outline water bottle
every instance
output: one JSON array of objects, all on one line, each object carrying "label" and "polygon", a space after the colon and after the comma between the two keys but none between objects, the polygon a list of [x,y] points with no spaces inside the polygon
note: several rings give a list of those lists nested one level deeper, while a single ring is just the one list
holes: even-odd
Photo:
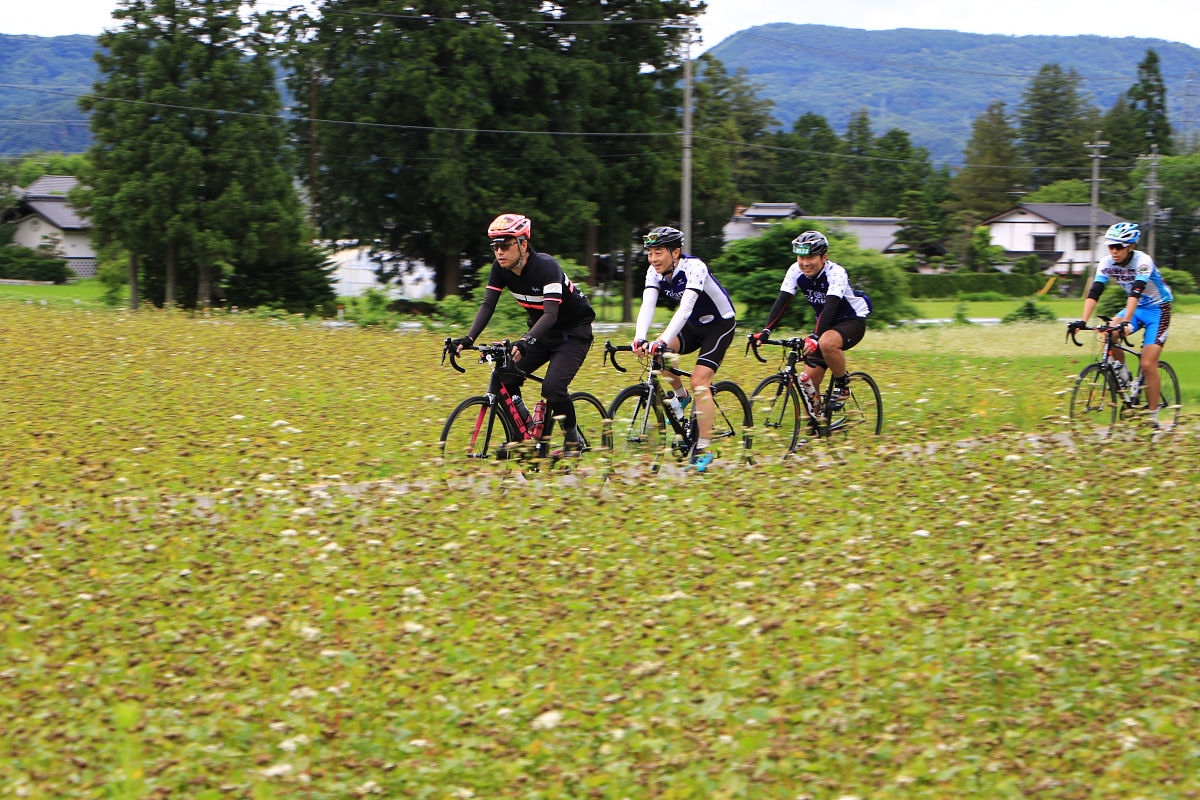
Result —
[{"label": "water bottle", "polygon": [[530,413],[521,396],[517,395],[512,397],[512,404],[520,418],[528,428],[531,418]]},{"label": "water bottle", "polygon": [[1127,365],[1123,362],[1119,362],[1117,365],[1117,371],[1121,381],[1128,386],[1131,380],[1131,373]]},{"label": "water bottle", "polygon": [[672,413],[677,420],[683,420],[683,408],[681,402],[676,396],[673,390],[666,392],[664,398]]},{"label": "water bottle", "polygon": [[546,404],[544,400],[538,400],[534,408],[532,416],[531,436],[535,441],[541,438],[544,426],[546,408]]},{"label": "water bottle", "polygon": [[810,406],[815,407],[817,403],[817,391],[811,380],[810,376],[806,373],[802,372],[799,377],[799,382],[800,390],[807,399]]}]

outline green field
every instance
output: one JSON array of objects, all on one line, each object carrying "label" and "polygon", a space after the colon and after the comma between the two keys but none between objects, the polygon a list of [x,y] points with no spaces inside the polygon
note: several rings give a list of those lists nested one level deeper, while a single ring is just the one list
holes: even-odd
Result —
[{"label": "green field", "polygon": [[[1200,449],[1194,412],[1169,436],[1130,427],[1103,441],[1063,418],[1072,379],[1092,352],[1062,343],[1062,325],[948,326],[870,333],[851,361],[879,378],[887,411],[884,436],[844,448],[813,447],[792,464],[761,454],[749,465],[727,452],[703,476],[590,457],[571,471],[526,472],[496,463],[449,471],[436,458],[441,422],[461,397],[483,390],[486,368],[469,362],[464,376],[439,363],[441,333],[398,334],[161,312],[125,313],[0,300],[0,404],[0,525],[0,796],[39,798],[812,798],[1186,798],[1200,796],[1197,579],[1200,510],[1194,473]],[[1200,318],[1177,316],[1171,351],[1192,406],[1200,402]],[[608,400],[635,377],[603,369],[594,350],[577,383]],[[771,371],[733,347],[720,374],[750,387]]]}]

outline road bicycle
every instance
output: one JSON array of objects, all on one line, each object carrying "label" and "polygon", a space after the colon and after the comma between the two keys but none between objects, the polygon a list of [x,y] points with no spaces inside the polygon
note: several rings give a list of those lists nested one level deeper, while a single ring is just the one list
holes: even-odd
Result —
[{"label": "road bicycle", "polygon": [[[1077,331],[1093,331],[1100,334],[1101,345],[1098,360],[1085,366],[1077,378],[1071,398],[1069,412],[1071,418],[1085,421],[1100,429],[1109,429],[1119,421],[1148,412],[1144,374],[1140,365],[1140,351],[1132,347],[1124,334],[1124,327],[1110,325],[1110,317],[1100,316],[1104,325],[1093,327],[1068,327],[1067,337],[1078,347],[1084,346],[1076,338]],[[1161,392],[1157,427],[1164,428],[1173,427],[1177,422],[1181,407],[1179,382],[1173,369],[1167,362],[1160,360],[1158,364]],[[1137,375],[1133,376],[1126,365],[1112,356],[1115,349],[1132,355],[1139,363]],[[1120,342],[1115,342],[1109,333],[1120,330]]]},{"label": "road bicycle", "polygon": [[[621,390],[607,410],[613,427],[612,444],[614,456],[645,456],[651,458],[656,469],[658,456],[670,452],[678,459],[692,461],[698,433],[695,403],[690,403],[690,411],[677,412],[668,401],[669,382],[664,387],[662,373],[667,372],[689,378],[691,373],[666,365],[666,358],[672,351],[668,349],[647,357],[637,357],[643,369],[642,380]],[[750,404],[743,390],[732,381],[715,381],[711,387],[715,410],[710,440],[710,450],[717,451],[722,443],[733,446],[740,457],[748,458],[752,443],[752,416]],[[606,340],[604,362],[611,360],[613,367],[623,373],[629,371],[617,362],[616,353],[633,351],[630,345],[617,346]],[[702,472],[707,465],[697,464],[697,469]]]},{"label": "road bicycle", "polygon": [[760,382],[752,395],[756,415],[760,420],[761,437],[790,455],[806,439],[803,432],[813,439],[876,435],[881,434],[883,423],[883,405],[877,384],[866,372],[848,373],[849,395],[839,400],[833,398],[833,379],[828,381],[823,397],[818,397],[814,391],[811,396],[801,389],[799,364],[803,359],[804,338],[758,341],[752,335],[747,344],[747,352],[752,348],[756,359],[763,363],[769,363],[758,351],[760,344],[782,346],[784,359],[779,371]]},{"label": "road bicycle", "polygon": [[[611,432],[603,404],[592,394],[583,391],[571,392],[570,398],[574,405],[581,442],[579,450],[551,450],[550,436],[554,418],[546,416],[542,438],[535,441],[532,434],[533,420],[520,397],[512,395],[501,381],[501,371],[510,366],[511,343],[505,342],[464,347],[479,353],[479,363],[491,363],[491,371],[487,393],[465,399],[449,415],[442,431],[440,444],[443,460],[447,462],[478,460],[500,460],[527,457],[556,460],[611,448]],[[467,371],[458,364],[458,354],[447,337],[443,347],[442,364],[448,356],[452,367],[462,374]],[[540,384],[543,379],[527,374],[527,377]]]}]

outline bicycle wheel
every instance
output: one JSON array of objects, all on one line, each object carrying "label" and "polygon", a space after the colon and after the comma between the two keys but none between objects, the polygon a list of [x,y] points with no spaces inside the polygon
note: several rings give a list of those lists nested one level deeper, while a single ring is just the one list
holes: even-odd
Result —
[{"label": "bicycle wheel", "polygon": [[883,419],[883,409],[880,391],[874,380],[866,372],[853,372],[848,375],[850,394],[839,408],[830,408],[827,419],[829,435],[842,437],[881,434]]},{"label": "bicycle wheel", "polygon": [[739,445],[744,456],[748,457],[753,441],[753,416],[750,403],[741,387],[730,381],[717,381],[712,386],[715,413],[710,439],[714,447],[719,447],[723,443]]},{"label": "bicycle wheel", "polygon": [[[1158,424],[1163,428],[1172,428],[1176,425],[1181,408],[1181,397],[1179,383],[1173,368],[1166,362],[1160,361],[1157,366],[1160,379],[1161,395],[1159,409]],[[1139,392],[1139,405],[1147,405],[1144,385]]]},{"label": "bicycle wheel", "polygon": [[1099,363],[1094,363],[1084,367],[1078,378],[1072,396],[1069,409],[1070,417],[1096,427],[1111,426],[1115,424],[1121,407],[1115,377]]},{"label": "bicycle wheel", "polygon": [[617,396],[609,408],[608,415],[612,425],[611,448],[614,456],[621,457],[650,455],[656,457],[664,449],[666,442],[666,429],[662,406],[649,404],[649,390],[643,383],[624,388]]},{"label": "bicycle wheel", "polygon": [[595,396],[587,392],[579,391],[571,394],[570,398],[574,406],[578,428],[582,437],[582,452],[602,452],[612,449],[612,431],[605,408]]},{"label": "bicycle wheel", "polygon": [[805,413],[799,396],[788,377],[779,374],[768,377],[759,383],[752,395],[751,399],[755,414],[761,421],[759,437],[766,450],[782,450],[785,454],[793,452],[796,447],[802,422],[805,418]]},{"label": "bicycle wheel", "polygon": [[520,437],[514,430],[510,430],[512,423],[493,408],[484,396],[475,396],[463,401],[449,416],[442,431],[440,443],[443,461],[448,463],[499,458],[505,455],[503,446],[506,441],[517,441]]}]

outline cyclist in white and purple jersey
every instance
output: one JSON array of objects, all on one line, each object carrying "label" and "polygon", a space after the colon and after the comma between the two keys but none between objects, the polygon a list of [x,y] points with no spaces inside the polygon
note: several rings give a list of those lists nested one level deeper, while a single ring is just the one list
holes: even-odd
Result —
[{"label": "cyclist in white and purple jersey", "polygon": [[869,298],[863,293],[852,288],[846,270],[840,265],[828,259],[829,240],[819,231],[805,231],[791,242],[796,259],[787,272],[763,330],[754,336],[759,342],[766,341],[796,294],[802,290],[815,315],[814,332],[805,338],[804,353],[806,365],[805,372],[818,392],[827,367],[832,370],[834,387],[832,400],[842,400],[849,394],[845,352],[861,341],[866,332],[866,319],[872,310]]},{"label": "cyclist in white and purple jersey", "polygon": [[[1115,325],[1123,325],[1132,333],[1144,328],[1140,364],[1144,378],[1151,425],[1156,427],[1161,393],[1161,382],[1158,369],[1158,362],[1167,339],[1171,316],[1172,293],[1149,254],[1133,249],[1141,234],[1137,223],[1121,222],[1110,226],[1104,236],[1110,255],[1099,262],[1094,282],[1084,302],[1082,317],[1079,321],[1070,323],[1069,328],[1074,329],[1085,327],[1110,279],[1122,287],[1128,295],[1126,306],[1111,322]],[[1124,352],[1113,348],[1112,357],[1124,364]]]},{"label": "cyclist in white and purple jersey", "polygon": [[[649,266],[632,346],[635,352],[649,354],[667,348],[681,354],[699,351],[690,381],[690,393],[683,391],[681,377],[673,372],[666,372],[682,405],[696,397],[697,443],[691,462],[700,469],[712,462],[712,454],[707,452],[716,408],[710,390],[715,374],[733,337],[736,324],[734,306],[728,294],[702,260],[682,253],[683,233],[677,229],[665,226],[656,228],[644,237]],[[648,341],[647,337],[660,293],[679,303],[678,309],[656,340]]]}]

